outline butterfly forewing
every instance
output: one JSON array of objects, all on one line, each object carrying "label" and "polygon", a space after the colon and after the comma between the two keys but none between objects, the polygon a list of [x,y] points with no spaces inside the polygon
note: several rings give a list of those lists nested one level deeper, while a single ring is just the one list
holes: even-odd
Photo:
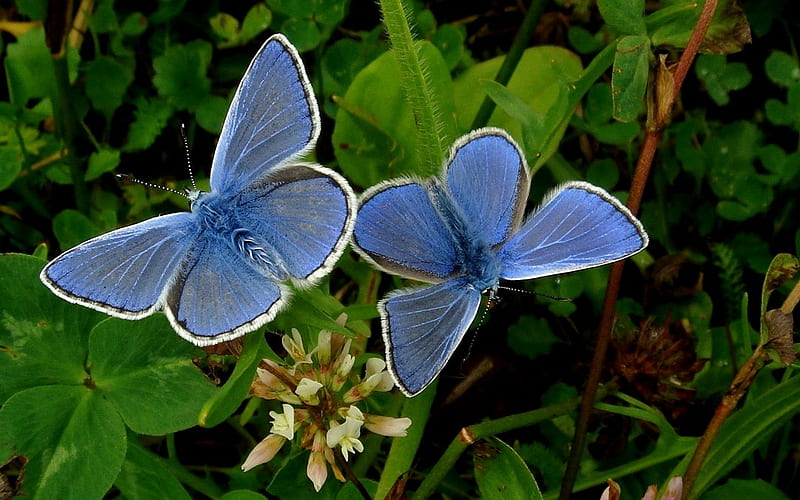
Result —
[{"label": "butterfly forewing", "polygon": [[425,186],[415,182],[406,181],[401,183],[385,183],[365,192],[362,196],[354,232],[354,244],[359,252],[381,267],[393,273],[406,277],[428,282],[439,282],[454,271],[457,258],[457,243],[432,202]]},{"label": "butterfly forewing", "polygon": [[519,225],[523,216],[529,188],[529,178],[523,157],[517,146],[506,133],[499,129],[489,128],[463,137],[454,146],[452,156],[445,173],[449,191],[460,209],[462,215],[473,231],[472,238],[479,239],[492,247],[506,240]]},{"label": "butterfly forewing", "polygon": [[135,318],[149,314],[158,307],[165,289],[173,279],[193,240],[195,228],[192,213],[178,213],[157,217],[107,233],[87,241],[67,251],[49,263],[41,272],[41,280],[58,295],[67,300],[120,317]]},{"label": "butterfly forewing", "polygon": [[560,187],[548,197],[543,205],[529,217],[517,233],[500,249],[499,256],[502,262],[502,277],[506,279],[528,279],[580,270],[607,264],[627,257],[645,248],[648,243],[648,237],[638,220],[617,200],[600,188],[584,182],[571,182]]},{"label": "butterfly forewing", "polygon": [[379,304],[383,327],[387,359],[392,375],[403,392],[410,396],[417,394],[430,384],[443,368],[457,347],[477,313],[480,302],[480,292],[471,286],[463,279],[453,279],[425,288],[400,290],[390,295]]},{"label": "butterfly forewing", "polygon": [[316,101],[301,60],[294,47],[282,35],[275,35],[264,44],[249,66],[234,96],[219,139],[212,166],[211,177],[211,189],[221,193],[237,193],[269,172],[271,168],[297,158],[310,149],[319,135],[319,115]]}]

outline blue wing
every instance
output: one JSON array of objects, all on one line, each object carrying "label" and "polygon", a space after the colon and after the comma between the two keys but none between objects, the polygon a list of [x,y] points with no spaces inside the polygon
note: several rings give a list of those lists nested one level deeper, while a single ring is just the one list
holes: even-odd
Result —
[{"label": "blue wing", "polygon": [[319,114],[314,94],[297,51],[282,35],[274,35],[267,40],[252,61],[237,89],[225,120],[214,157],[210,179],[212,190],[223,193],[234,193],[253,183],[274,167],[300,157],[312,147],[318,138],[320,127]]},{"label": "blue wing", "polygon": [[441,371],[454,352],[476,315],[480,304],[480,291],[469,285],[465,278],[456,278],[430,287],[400,290],[392,293],[385,299],[379,302],[388,367],[398,387],[408,396],[414,396],[427,387]]},{"label": "blue wing", "polygon": [[391,273],[427,282],[439,282],[454,272],[459,253],[458,244],[433,204],[425,186],[412,181],[382,183],[366,191],[361,198],[353,236],[354,247],[364,257]]},{"label": "blue wing", "polygon": [[584,182],[571,182],[561,186],[548,196],[542,206],[530,216],[518,232],[509,239],[498,254],[502,262],[501,278],[514,280],[528,279],[590,268],[620,260],[638,252],[646,247],[649,239],[640,222],[616,199],[602,189]]},{"label": "blue wing", "polygon": [[275,276],[282,280],[290,278],[311,283],[328,273],[344,250],[351,236],[355,217],[356,203],[354,194],[345,180],[335,172],[321,166],[310,164],[297,164],[274,170],[268,177],[247,188],[230,202],[237,221],[272,249],[286,275]]},{"label": "blue wing", "polygon": [[107,233],[87,241],[69,250],[53,260],[42,270],[40,278],[55,294],[66,300],[119,317],[133,319],[149,315],[160,307],[165,293],[194,240],[196,229],[193,215],[185,212],[161,216]]},{"label": "blue wing", "polygon": [[454,146],[445,172],[448,189],[470,227],[470,231],[488,245],[493,246],[503,242],[518,228],[523,216],[529,188],[529,177],[523,155],[514,141],[505,131],[493,128],[483,128],[475,131],[459,139]]},{"label": "blue wing", "polygon": [[178,271],[175,279],[165,298],[164,311],[174,328],[182,337],[199,346],[206,346],[233,339],[257,328],[272,319],[286,302],[288,294],[277,281],[265,276],[255,267],[250,265],[230,244],[225,236],[206,232],[199,237]]}]

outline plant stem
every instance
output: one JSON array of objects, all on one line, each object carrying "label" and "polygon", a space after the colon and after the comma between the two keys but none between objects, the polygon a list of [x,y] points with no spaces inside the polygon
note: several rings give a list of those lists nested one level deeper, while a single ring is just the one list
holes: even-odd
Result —
[{"label": "plant stem", "polygon": [[[584,449],[590,415],[602,371],[614,321],[615,307],[619,291],[624,261],[619,261],[612,266],[601,315],[595,351],[580,409],[574,437],[564,477],[561,484],[560,499],[565,500],[569,498],[579,471],[580,459]],[[710,24],[717,5],[717,0],[707,0],[673,75],[671,85],[667,87],[666,105],[667,113],[658,113],[653,125],[645,128],[645,136],[635,170],[627,205],[634,215],[638,212],[655,153],[672,110],[677,96]]]},{"label": "plant stem", "polygon": [[434,175],[439,172],[448,145],[442,136],[444,128],[438,118],[439,106],[435,99],[429,73],[422,60],[412,34],[411,25],[403,0],[381,0],[380,4],[393,52],[400,70],[400,82],[413,114],[416,127],[417,145],[421,162],[421,172],[425,175]]},{"label": "plant stem", "polygon": [[[532,0],[530,5],[522,22],[495,78],[496,82],[504,86],[508,84],[531,38],[544,10],[547,0]],[[484,99],[472,123],[472,130],[485,126],[488,122],[491,115],[495,108],[495,102],[487,96]]]},{"label": "plant stem", "polygon": [[683,499],[696,497],[692,489],[707,455],[725,421],[736,408],[741,398],[745,395],[756,376],[769,358],[760,344],[739,371],[733,381],[728,391],[723,397],[699,441],[691,460],[683,476]]},{"label": "plant stem", "polygon": [[412,424],[408,431],[408,435],[401,439],[393,439],[390,451],[383,469],[376,493],[375,498],[382,499],[386,497],[392,489],[397,481],[410,470],[415,457],[419,449],[436,392],[438,380],[436,380],[420,394],[412,398],[406,398],[402,414],[412,420]]}]

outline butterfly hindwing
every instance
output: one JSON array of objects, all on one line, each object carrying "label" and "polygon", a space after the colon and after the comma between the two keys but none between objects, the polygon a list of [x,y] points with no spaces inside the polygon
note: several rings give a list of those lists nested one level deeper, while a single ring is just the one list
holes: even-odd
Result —
[{"label": "butterfly hindwing", "polygon": [[352,242],[358,251],[383,269],[402,276],[428,282],[437,282],[449,276],[454,270],[458,252],[457,243],[431,200],[427,187],[411,180],[380,184],[362,194]]},{"label": "butterfly hindwing", "polygon": [[256,181],[274,167],[297,158],[310,149],[318,138],[320,127],[319,112],[313,92],[302,62],[295,48],[281,35],[274,35],[265,42],[250,64],[233,98],[220,135],[211,170],[211,186],[214,191],[225,193],[236,193]]},{"label": "butterfly hindwing", "polygon": [[529,188],[529,178],[522,154],[511,138],[501,129],[485,128],[467,135],[458,140],[454,146],[445,173],[448,190],[459,207],[462,215],[473,232],[471,238],[480,239],[492,247],[505,241],[519,225],[523,216]]},{"label": "butterfly hindwing", "polygon": [[67,251],[49,263],[41,272],[41,279],[51,290],[64,299],[116,316],[133,319],[148,315],[159,307],[163,295],[172,281],[194,238],[195,226],[192,213],[178,213],[157,217],[98,236]]},{"label": "butterfly hindwing", "polygon": [[290,278],[311,283],[329,272],[349,241],[355,217],[355,196],[343,178],[329,169],[313,164],[298,164],[276,169],[266,178],[251,186],[233,200],[238,220],[252,232],[263,238],[280,258]]},{"label": "butterfly hindwing", "polygon": [[272,319],[285,301],[286,293],[277,281],[265,277],[256,267],[249,265],[237,251],[226,241],[221,241],[218,235],[204,233],[196,242],[177,274],[177,278],[166,297],[165,312],[176,331],[183,337],[197,345],[204,346],[235,338],[254,329]]},{"label": "butterfly hindwing", "polygon": [[463,279],[453,279],[424,288],[398,290],[379,303],[388,366],[398,386],[408,396],[416,395],[429,385],[441,371],[456,349],[477,313],[481,298],[480,291],[471,286]]},{"label": "butterfly hindwing", "polygon": [[540,208],[531,214],[517,233],[504,244],[499,253],[502,264],[501,278],[514,280],[528,279],[580,270],[607,264],[627,257],[645,248],[648,243],[648,237],[640,223],[619,201],[600,188],[584,182],[570,182],[561,186],[548,196]]}]

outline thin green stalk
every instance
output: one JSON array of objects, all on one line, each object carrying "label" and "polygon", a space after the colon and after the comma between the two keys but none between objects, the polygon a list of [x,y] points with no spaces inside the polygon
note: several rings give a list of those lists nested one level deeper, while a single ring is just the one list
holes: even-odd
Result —
[{"label": "thin green stalk", "polygon": [[[508,84],[529,42],[540,19],[548,0],[532,0],[524,19],[511,45],[495,78],[496,82],[504,86]],[[493,100],[487,96],[484,99],[472,123],[472,129],[476,129],[486,125],[496,106]]]},{"label": "thin green stalk", "polygon": [[401,439],[394,439],[386,462],[383,469],[376,493],[375,498],[379,500],[385,498],[398,479],[404,474],[409,472],[420,445],[436,392],[438,381],[435,381],[419,395],[406,399],[403,410],[403,416],[410,418],[412,423],[407,436]]},{"label": "thin green stalk", "polygon": [[380,0],[381,10],[392,47],[392,51],[398,63],[400,71],[400,82],[411,108],[415,121],[417,136],[417,146],[422,165],[420,172],[423,176],[438,174],[450,142],[443,135],[444,128],[439,119],[439,106],[435,99],[428,71],[420,57],[418,47],[413,38],[410,20],[402,0]]},{"label": "thin green stalk", "polygon": [[53,98],[57,129],[67,153],[63,158],[69,167],[74,190],[75,204],[78,210],[87,215],[89,211],[89,204],[88,189],[84,180],[84,172],[74,150],[74,140],[77,134],[77,125],[78,121],[70,99],[71,89],[68,73],[67,58],[65,54],[53,55],[52,59],[56,85]]}]

